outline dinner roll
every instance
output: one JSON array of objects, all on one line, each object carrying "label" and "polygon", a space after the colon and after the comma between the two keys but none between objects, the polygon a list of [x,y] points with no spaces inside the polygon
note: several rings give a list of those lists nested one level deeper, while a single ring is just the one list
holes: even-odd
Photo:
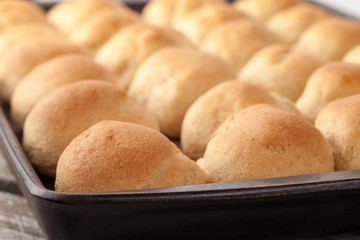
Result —
[{"label": "dinner roll", "polygon": [[197,163],[206,173],[208,182],[223,182],[258,179],[308,174],[322,173],[334,171],[334,163],[331,152],[322,134],[308,121],[298,115],[284,111],[272,106],[265,104],[257,104],[251,106],[228,117],[208,144],[203,158],[199,159]]},{"label": "dinner roll", "polygon": [[168,27],[172,27],[175,21],[179,17],[186,16],[192,12],[197,10],[209,2],[220,2],[223,0],[180,0],[182,1],[174,0],[152,0],[147,2],[142,11],[142,16],[145,21],[151,24],[168,28]]},{"label": "dinner roll", "polygon": [[8,50],[15,44],[18,42],[33,36],[56,36],[60,37],[62,35],[53,28],[47,24],[43,22],[30,22],[28,23],[24,23],[15,25],[5,29],[5,30],[0,33],[0,52],[1,56],[5,55]]},{"label": "dinner roll", "polygon": [[322,62],[313,56],[299,52],[293,52],[291,46],[286,44],[274,44],[263,48],[256,53],[246,64],[239,75],[239,80],[259,85],[283,95],[293,101],[296,101],[303,91],[306,83],[311,74],[319,67],[321,66]]},{"label": "dinner roll", "polygon": [[313,122],[320,110],[329,102],[334,99],[360,93],[360,65],[341,62],[332,62],[322,66],[313,73],[309,79],[302,94],[296,102],[296,106],[302,114]]},{"label": "dinner roll", "polygon": [[217,25],[230,20],[235,19],[244,18],[245,15],[231,7],[227,2],[223,1],[205,1],[205,4],[197,9],[186,15],[177,18],[173,23],[174,28],[182,33],[195,44],[200,45],[203,39],[208,32]]},{"label": "dinner roll", "polygon": [[20,82],[12,95],[10,105],[12,118],[17,125],[22,128],[25,119],[29,112],[40,99],[50,92],[64,85],[77,81],[89,79],[99,79],[115,83],[116,79],[115,75],[86,55],[74,54],[65,54],[44,62],[44,63],[38,65],[24,77],[22,81]]},{"label": "dinner roll", "polygon": [[274,34],[266,29],[264,25],[251,19],[243,19],[230,21],[220,24],[212,29],[206,36],[202,44],[201,48],[206,51],[216,55],[227,61],[234,69],[238,73],[248,60],[259,50],[269,44],[277,42],[281,40]]},{"label": "dinner roll", "polygon": [[356,21],[339,17],[328,17],[319,20],[304,31],[301,35],[295,46],[295,49],[300,52],[307,53],[319,58],[323,61],[330,61],[341,60],[345,54],[347,52],[353,47],[360,44],[360,24]]},{"label": "dinner roll", "polygon": [[315,125],[322,133],[332,148],[334,157],[336,170],[340,171],[347,170],[356,170],[360,169],[360,115],[360,94],[356,94],[351,96],[337,99],[330,102],[322,108],[315,121]]},{"label": "dinner roll", "polygon": [[215,56],[195,49],[175,47],[168,47],[158,51],[145,60],[143,64],[140,66],[128,91],[129,95],[135,99],[140,104],[154,114],[159,121],[161,132],[170,137],[179,138],[183,118],[187,110],[194,101],[202,94],[215,85],[223,81],[234,78],[234,73],[228,64]]},{"label": "dinner roll", "polygon": [[119,30],[125,26],[139,20],[140,17],[133,14],[130,14],[123,10],[123,8],[107,8],[99,10],[86,19],[86,21],[76,26],[69,36],[71,41],[80,45],[96,50],[102,45],[114,34]]},{"label": "dinner roll", "polygon": [[2,0],[0,3],[0,32],[9,27],[17,24],[29,22],[45,22],[45,11],[41,7],[34,3],[30,1],[10,0]]},{"label": "dinner roll", "polygon": [[170,141],[165,136],[158,132],[149,128],[135,124],[112,121],[102,121],[87,130],[73,140],[61,155],[56,174],[55,190],[63,192],[75,192],[84,193],[135,190],[201,184],[205,183],[205,174],[193,161],[189,159]]},{"label": "dinner roll", "polygon": [[360,64],[360,44],[358,45],[357,45],[348,51],[345,55],[343,59],[344,62],[359,64]]},{"label": "dinner roll", "polygon": [[293,103],[284,97],[256,86],[252,84],[233,80],[231,81],[226,81],[215,86],[203,94],[198,98],[196,100],[187,111],[183,121],[181,132],[181,148],[186,155],[195,160],[203,156],[207,144],[214,135],[217,129],[225,120],[228,116],[235,112],[237,112],[251,105],[259,103],[265,103],[273,105],[290,112],[298,113],[298,112]]},{"label": "dinner roll", "polygon": [[290,43],[294,43],[299,37],[303,31],[307,29],[310,25],[323,18],[332,15],[327,11],[325,9],[312,4],[305,3],[301,3],[290,7],[275,14],[269,19],[267,23],[267,27],[272,31],[282,37],[286,41]]},{"label": "dinner roll", "polygon": [[75,137],[94,124],[103,120],[115,120],[136,123],[158,130],[158,124],[154,116],[128,98],[126,93],[112,84],[97,80],[87,80],[66,85],[52,92],[44,97],[34,108],[29,114],[24,126],[23,135],[23,147],[31,162],[38,171],[51,177],[55,177],[57,163],[60,155],[66,147]]},{"label": "dinner roll", "polygon": [[1,97],[5,102],[9,102],[11,95],[22,78],[37,65],[47,60],[59,55],[69,53],[84,53],[84,50],[79,47],[60,37],[56,36],[32,36],[13,45],[0,59],[0,93]]},{"label": "dinner roll", "polygon": [[139,22],[126,26],[107,41],[99,50],[96,55],[96,61],[112,70],[117,74],[118,80],[118,85],[124,89],[128,88],[138,67],[148,56],[162,47],[176,45],[189,45],[189,41],[184,36],[177,32],[167,29]]},{"label": "dinner roll", "polygon": [[265,21],[267,20],[273,15],[281,10],[285,9],[296,4],[301,3],[301,1],[299,0],[236,0],[233,4],[235,8],[243,12],[253,18],[261,21]]},{"label": "dinner roll", "polygon": [[72,31],[79,25],[84,22],[93,14],[103,9],[123,7],[121,8],[128,8],[119,2],[120,1],[116,2],[107,0],[75,0],[73,1],[60,1],[56,4],[48,11],[47,16],[47,20],[54,26],[64,33],[68,34]]}]

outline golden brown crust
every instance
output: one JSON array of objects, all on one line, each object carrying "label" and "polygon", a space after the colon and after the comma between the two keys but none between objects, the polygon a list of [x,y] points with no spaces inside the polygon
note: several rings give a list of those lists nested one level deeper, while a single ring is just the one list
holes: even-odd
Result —
[{"label": "golden brown crust", "polygon": [[114,34],[123,27],[136,21],[140,18],[134,14],[130,14],[122,8],[106,8],[100,10],[88,17],[86,21],[80,24],[72,30],[69,37],[73,42],[86,47],[96,50],[110,38]]},{"label": "golden brown crust", "polygon": [[353,47],[360,43],[360,26],[359,22],[339,17],[327,17],[322,19],[321,19],[305,30],[301,35],[295,46],[295,50],[313,55],[323,61],[330,61],[341,60],[345,54],[347,52]]},{"label": "golden brown crust", "polygon": [[177,18],[173,23],[173,28],[177,30],[182,33],[196,45],[200,45],[207,33],[212,30],[215,26],[228,21],[236,19],[241,19],[245,17],[245,15],[231,7],[227,2],[223,1],[203,1],[202,5],[192,12]]},{"label": "golden brown crust", "polygon": [[316,69],[322,65],[322,62],[318,59],[310,55],[299,52],[292,51],[292,45],[282,44],[274,44],[265,47],[257,52],[245,65],[240,73],[238,78],[243,81],[255,84],[266,88],[272,91],[275,91],[288,98],[292,101],[296,101],[303,91],[307,81],[310,76]]},{"label": "golden brown crust", "polygon": [[234,78],[234,74],[230,66],[220,59],[215,56],[194,49],[186,48],[167,47],[158,51],[149,57],[139,68],[129,89],[129,95],[135,99],[138,103],[146,108],[156,116],[160,124],[161,132],[170,137],[178,138],[180,135],[181,126],[183,118],[187,110],[194,101],[203,93],[220,82]]},{"label": "golden brown crust", "polygon": [[345,55],[343,59],[343,61],[349,63],[360,64],[360,44],[359,44],[349,50]]},{"label": "golden brown crust", "polygon": [[251,19],[241,19],[237,20],[234,20],[223,23],[215,27],[208,33],[203,41],[201,48],[206,51],[216,55],[220,57],[229,63],[233,67],[235,72],[239,72],[249,59],[260,49],[270,44],[281,41],[276,35],[266,29],[264,25]]},{"label": "golden brown crust", "polygon": [[332,149],[335,162],[336,171],[352,170],[356,170],[360,169],[360,140],[359,142],[360,131],[359,127],[360,123],[360,95],[358,94],[352,96],[336,99],[328,103],[319,113],[315,121],[315,126],[322,132]]},{"label": "golden brown crust", "polygon": [[182,126],[181,133],[181,147],[186,155],[195,160],[203,156],[207,144],[214,135],[217,129],[225,120],[228,116],[245,108],[251,105],[261,103],[265,103],[273,105],[287,111],[299,114],[293,103],[287,99],[275,93],[270,92],[255,85],[239,81],[232,80],[221,83],[215,86],[199,97],[191,106],[186,113]]},{"label": "golden brown crust", "polygon": [[174,46],[178,45],[183,46],[188,46],[190,45],[187,39],[179,33],[168,29],[158,27],[143,23],[138,22],[126,26],[107,41],[99,50],[96,55],[96,61],[112,70],[117,74],[118,80],[118,85],[124,89],[128,88],[138,67],[149,55],[162,48],[168,46]]},{"label": "golden brown crust", "polygon": [[28,73],[37,65],[47,60],[60,55],[68,53],[84,53],[83,49],[65,40],[65,39],[53,36],[34,36],[17,43],[7,51],[5,55],[0,58],[0,93],[1,97],[5,102],[9,102],[11,96],[17,85],[27,73]]},{"label": "golden brown crust", "polygon": [[207,146],[204,158],[198,160],[197,162],[207,175],[208,182],[221,182],[245,180],[288,176],[319,173],[329,172],[334,171],[334,164],[330,150],[324,138],[319,131],[309,122],[298,115],[293,114],[265,104],[255,104],[229,117],[226,122],[222,124],[217,133]]},{"label": "golden brown crust", "polygon": [[29,22],[45,22],[45,11],[40,7],[36,4],[30,1],[10,0],[4,0],[0,2],[0,31],[1,31],[11,26],[22,23]]},{"label": "golden brown crust", "polygon": [[101,192],[133,190],[188,185],[205,183],[205,176],[203,172],[196,164],[181,153],[179,149],[164,136],[158,132],[142,126],[134,124],[111,121],[103,121],[90,128],[73,140],[63,153],[60,158],[56,175],[55,190],[65,192]]},{"label": "golden brown crust", "polygon": [[238,0],[233,3],[233,5],[236,9],[241,11],[253,18],[261,21],[265,21],[267,20],[276,13],[282,10],[302,2],[298,0]]},{"label": "golden brown crust", "polygon": [[302,114],[313,122],[320,110],[329,102],[334,99],[360,93],[360,65],[341,62],[331,62],[320,67],[310,77],[302,94],[296,102],[296,106]]},{"label": "golden brown crust", "polygon": [[18,24],[6,29],[0,33],[0,52],[3,57],[6,53],[12,46],[18,42],[28,38],[32,36],[56,36],[60,37],[61,34],[44,22],[25,22],[27,23]]},{"label": "golden brown crust", "polygon": [[304,3],[300,3],[280,11],[272,16],[267,22],[267,27],[272,31],[282,37],[281,38],[290,43],[294,43],[299,37],[303,31],[307,29],[311,25],[322,18],[332,15],[327,11],[324,8],[318,7],[312,4]]},{"label": "golden brown crust", "polygon": [[158,130],[159,127],[155,117],[129,99],[124,91],[121,90],[112,84],[98,80],[86,80],[80,82],[69,84],[58,89],[47,95],[36,104],[26,120],[23,133],[23,146],[30,160],[38,171],[55,178],[56,165],[60,155],[72,139],[94,124],[103,120],[114,120],[137,123]]},{"label": "golden brown crust", "polygon": [[31,71],[27,74],[17,86],[11,98],[11,115],[16,124],[21,128],[22,128],[25,118],[38,101],[47,94],[60,87],[77,81],[89,79],[97,79],[115,83],[116,81],[115,75],[102,66],[98,64],[89,57],[85,55],[77,54],[66,54],[44,62],[44,63],[38,65]]},{"label": "golden brown crust", "polygon": [[105,9],[121,7],[126,7],[119,2],[115,2],[106,0],[76,0],[74,1],[67,1],[59,2],[52,7],[47,13],[47,20],[54,26],[64,33],[69,34],[76,27],[87,20],[91,15],[100,10]]}]

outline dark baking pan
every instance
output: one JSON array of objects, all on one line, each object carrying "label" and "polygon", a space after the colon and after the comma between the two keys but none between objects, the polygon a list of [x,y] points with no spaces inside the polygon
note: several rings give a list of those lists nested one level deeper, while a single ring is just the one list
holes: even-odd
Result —
[{"label": "dark baking pan", "polygon": [[287,237],[312,237],[343,233],[354,232],[360,230],[360,171],[349,171],[258,180],[212,184],[134,191],[90,194],[73,194],[56,192],[50,188],[46,188],[26,157],[5,113],[3,107],[0,111],[0,125],[1,149],[16,177],[22,192],[34,212],[43,231],[49,239],[145,239],[152,238],[191,239],[216,238],[265,239]]},{"label": "dark baking pan", "polygon": [[[17,179],[19,187],[26,198],[46,236],[50,239],[164,239],[205,239],[270,239],[315,237],[360,231],[360,171],[350,171],[236,182],[209,184],[147,190],[89,194],[75,194],[54,192],[52,181],[36,173],[25,155],[20,143],[20,134],[14,129],[8,114],[8,106],[1,105],[0,114],[0,149]],[[145,1],[128,1],[137,4],[137,9],[141,9]]]}]

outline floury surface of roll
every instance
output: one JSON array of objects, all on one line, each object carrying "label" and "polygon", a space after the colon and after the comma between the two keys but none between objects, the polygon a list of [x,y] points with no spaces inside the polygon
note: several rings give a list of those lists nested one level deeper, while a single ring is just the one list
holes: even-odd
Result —
[{"label": "floury surface of roll", "polygon": [[0,59],[0,96],[5,102],[9,103],[11,96],[17,85],[21,81],[23,77],[39,64],[54,57],[68,53],[86,53],[83,49],[68,41],[63,38],[56,36],[32,36],[26,39],[25,39],[11,47]]},{"label": "floury surface of roll", "polygon": [[245,65],[237,77],[242,81],[258,85],[266,88],[272,91],[275,91],[295,102],[302,93],[311,74],[323,64],[319,59],[305,53],[294,51],[292,50],[292,46],[287,44],[274,44],[267,46],[255,53],[255,54]]},{"label": "floury surface of roll", "polygon": [[129,95],[137,102],[154,114],[159,121],[161,132],[170,137],[176,138],[180,137],[181,126],[185,113],[194,101],[202,94],[212,87],[222,82],[230,79],[234,79],[234,73],[231,68],[226,62],[215,56],[195,49],[175,47],[170,47],[159,50],[152,55],[140,66],[128,91]]},{"label": "floury surface of roll", "polygon": [[203,50],[218,56],[229,63],[233,68],[236,73],[238,73],[250,58],[259,50],[270,44],[271,44],[283,41],[278,36],[268,30],[263,24],[248,18],[241,19],[233,20],[215,26],[205,37],[200,48]]},{"label": "floury surface of roll", "polygon": [[231,116],[222,124],[214,137],[208,144],[203,158],[199,159],[197,163],[206,173],[208,182],[225,182],[258,179],[310,174],[330,172],[334,170],[334,163],[330,149],[320,131],[313,126],[309,121],[298,115],[284,111],[272,106],[264,104],[255,104]]},{"label": "floury surface of roll", "polygon": [[45,96],[41,101],[37,103],[25,121],[23,132],[23,147],[34,167],[40,172],[51,177],[55,177],[57,163],[60,155],[69,143],[78,135],[85,130],[98,122],[105,120],[115,120],[136,123],[158,130],[159,128],[158,123],[154,116],[128,98],[126,93],[113,84],[97,80],[86,80],[69,84],[58,89]]},{"label": "floury surface of roll", "polygon": [[322,133],[332,148],[335,162],[335,167],[337,171],[354,170],[360,170],[360,101],[360,94],[356,94],[348,97],[340,98],[334,100],[325,105],[319,113],[315,121],[315,125]]},{"label": "floury surface of roll", "polygon": [[101,65],[96,63],[93,59],[85,55],[77,54],[65,54],[54,58],[36,66],[33,70],[28,73],[17,86],[11,98],[10,106],[11,110],[11,116],[20,129],[22,128],[26,117],[31,110],[40,99],[52,91],[62,86],[78,81],[89,79],[95,79],[107,81],[115,84],[116,80],[115,74],[111,72]]},{"label": "floury surface of roll", "polygon": [[202,184],[205,183],[205,174],[196,163],[189,159],[171,142],[163,135],[157,131],[135,124],[111,121],[102,121],[87,130],[73,140],[61,155],[56,173],[55,190],[63,192],[77,192],[81,193],[102,192],[133,190]]},{"label": "floury surface of roll", "polygon": [[95,58],[97,62],[105,66],[117,74],[118,81],[118,85],[126,90],[132,82],[135,73],[140,64],[150,55],[163,47],[172,46],[190,46],[189,41],[181,34],[173,30],[159,27],[144,23],[138,22],[127,26],[113,35],[98,51]]},{"label": "floury surface of roll", "polygon": [[198,98],[187,111],[183,121],[181,132],[181,147],[184,153],[192,159],[196,160],[201,157],[203,157],[207,144],[215,134],[215,133],[218,128],[225,120],[228,116],[254,104],[262,103],[266,103],[294,113],[299,114],[293,103],[286,98],[278,94],[266,90],[250,83],[247,83],[236,80],[231,80],[219,84],[213,87]]},{"label": "floury surface of roll", "polygon": [[302,94],[296,102],[296,107],[300,110],[301,114],[313,122],[320,111],[327,103],[337,98],[344,97],[360,93],[360,65],[342,62],[331,62],[323,65],[314,72],[309,79]]}]

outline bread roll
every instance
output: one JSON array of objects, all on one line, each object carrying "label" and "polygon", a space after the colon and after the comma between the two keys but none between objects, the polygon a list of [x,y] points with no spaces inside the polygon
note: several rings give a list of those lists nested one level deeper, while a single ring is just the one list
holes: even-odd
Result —
[{"label": "bread roll", "polygon": [[334,100],[325,105],[319,113],[315,121],[315,125],[322,133],[332,149],[335,162],[335,167],[337,171],[352,170],[356,170],[360,169],[360,143],[359,139],[360,133],[360,94],[356,94],[348,97],[340,98]]},{"label": "bread roll", "polygon": [[322,62],[313,56],[299,52],[293,52],[291,46],[286,44],[274,44],[263,48],[256,53],[246,64],[239,75],[239,79],[242,81],[252,83],[266,88],[270,90],[275,91],[288,98],[292,101],[296,101],[303,91],[307,81],[310,76],[317,68],[321,66]]},{"label": "bread roll", "polygon": [[301,3],[301,1],[299,0],[236,0],[233,4],[235,8],[243,12],[253,18],[257,20],[264,21],[268,20],[270,17],[281,10],[285,9],[296,4]]},{"label": "bread roll", "polygon": [[195,44],[200,45],[203,39],[208,32],[212,29],[219,24],[223,23],[230,20],[244,18],[245,16],[244,14],[232,8],[229,4],[224,1],[208,1],[204,4],[195,11],[195,10],[188,14],[177,18],[173,23],[173,27],[177,30],[182,33]]},{"label": "bread roll", "polygon": [[33,36],[56,36],[60,37],[62,35],[51,27],[43,22],[31,22],[29,23],[24,23],[15,25],[6,29],[0,33],[0,56],[4,56],[11,47],[18,42]]},{"label": "bread roll", "polygon": [[284,111],[272,106],[264,104],[255,104],[229,117],[221,126],[214,137],[208,144],[203,158],[199,159],[197,163],[206,173],[208,182],[223,182],[247,180],[309,174],[322,173],[334,171],[334,163],[331,152],[322,134],[308,121],[298,115]]},{"label": "bread roll", "polygon": [[341,62],[332,62],[322,66],[311,75],[302,94],[296,102],[296,106],[303,115],[313,122],[320,110],[329,102],[337,98],[344,97],[360,93],[360,65]]},{"label": "bread roll", "polygon": [[97,79],[115,83],[116,79],[115,75],[102,66],[98,64],[89,57],[85,55],[75,54],[66,54],[44,62],[45,63],[40,64],[27,74],[18,85],[13,94],[11,100],[11,114],[12,118],[21,129],[26,117],[30,111],[39,100],[47,94],[56,89],[64,85],[77,81],[89,79]]},{"label": "bread roll", "polygon": [[28,22],[45,22],[45,11],[40,7],[36,4],[30,1],[10,0],[2,0],[0,3],[0,32],[9,27],[18,24]]},{"label": "bread roll", "polygon": [[79,25],[84,22],[93,14],[98,11],[103,9],[116,8],[120,7],[127,8],[127,7],[119,2],[115,2],[108,0],[76,0],[72,1],[67,1],[59,2],[50,9],[47,14],[47,20],[57,28],[64,33],[68,34],[72,31]]},{"label": "bread roll", "polygon": [[230,64],[236,72],[239,72],[248,60],[259,50],[269,44],[281,41],[276,35],[266,29],[264,25],[251,19],[241,19],[226,22],[218,25],[219,26],[213,28],[206,36],[201,47],[203,50],[219,56]]},{"label": "bread roll", "polygon": [[110,83],[97,80],[87,80],[66,85],[53,91],[36,104],[26,120],[23,132],[23,147],[31,162],[38,171],[51,177],[55,177],[57,163],[60,155],[66,147],[75,137],[94,124],[103,120],[115,120],[136,123],[158,130],[159,127],[155,117],[129,99],[125,92]]},{"label": "bread roll", "polygon": [[13,46],[0,58],[0,93],[1,97],[5,102],[9,102],[11,95],[22,78],[37,65],[47,60],[59,55],[69,53],[84,53],[84,50],[77,46],[65,40],[65,39],[53,36],[34,36],[23,40],[24,41],[19,42]]},{"label": "bread roll", "polygon": [[161,48],[166,46],[181,45],[189,45],[188,41],[184,36],[174,31],[139,22],[126,26],[107,41],[99,50],[96,55],[96,61],[112,70],[117,74],[118,80],[118,85],[124,89],[128,88],[139,65],[151,54]]},{"label": "bread roll", "polygon": [[129,14],[121,8],[106,8],[99,10],[93,14],[84,22],[75,27],[69,36],[71,41],[80,45],[96,50],[102,45],[114,34],[119,30],[125,26],[134,22],[138,20],[141,17]]},{"label": "bread roll", "polygon": [[209,2],[220,2],[223,0],[180,0],[182,1],[174,0],[152,0],[147,2],[142,11],[142,16],[145,21],[152,24],[159,26],[169,28],[167,27],[172,27],[174,23],[178,17],[186,16],[192,12],[197,10]]},{"label": "bread roll", "polygon": [[357,45],[348,51],[345,55],[343,59],[344,62],[359,64],[360,64],[360,44],[358,45]]},{"label": "bread roll", "polygon": [[314,23],[319,20],[331,15],[329,12],[322,8],[312,4],[305,3],[301,3],[290,7],[276,13],[269,19],[267,23],[267,27],[272,31],[282,37],[281,38],[290,43],[296,42],[299,37],[302,33],[305,30]]},{"label": "bread roll", "polygon": [[326,17],[328,18],[321,19],[312,25],[303,32],[295,46],[295,49],[300,52],[307,53],[319,58],[323,61],[330,61],[341,60],[345,54],[347,52],[353,47],[360,43],[360,23],[352,20],[338,17]]},{"label": "bread roll", "polygon": [[245,108],[251,105],[259,103],[265,103],[273,105],[287,111],[298,113],[298,112],[293,103],[287,99],[277,94],[251,84],[232,80],[234,81],[226,81],[215,86],[200,96],[191,106],[186,113],[183,122],[181,132],[181,147],[184,153],[190,158],[195,160],[203,156],[207,144],[214,135],[217,129],[225,120],[228,116]]},{"label": "bread roll", "polygon": [[168,47],[158,51],[145,60],[138,70],[128,91],[129,95],[135,99],[139,104],[143,106],[155,115],[160,124],[160,128],[162,133],[169,137],[179,138],[183,118],[187,110],[194,101],[202,94],[215,85],[223,81],[234,78],[234,74],[230,66],[220,59],[215,56],[200,51],[195,49],[175,47]]},{"label": "bread roll", "polygon": [[61,155],[57,169],[55,187],[56,191],[85,193],[94,192],[104,192],[133,190],[201,184],[205,183],[205,174],[193,161],[189,159],[172,143],[162,134],[152,129],[135,124],[112,121],[102,121],[84,132],[73,140]]}]

